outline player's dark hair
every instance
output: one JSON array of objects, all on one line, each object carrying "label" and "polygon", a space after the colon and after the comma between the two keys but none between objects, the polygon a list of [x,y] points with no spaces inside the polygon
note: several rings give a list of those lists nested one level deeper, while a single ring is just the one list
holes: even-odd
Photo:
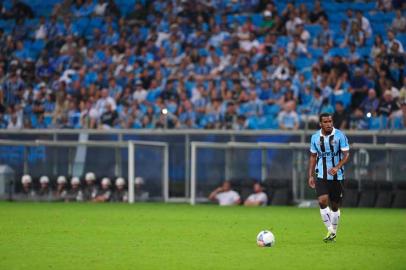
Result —
[{"label": "player's dark hair", "polygon": [[329,113],[323,113],[319,115],[319,122],[321,123],[322,122],[322,118],[325,117],[331,117],[333,116]]}]

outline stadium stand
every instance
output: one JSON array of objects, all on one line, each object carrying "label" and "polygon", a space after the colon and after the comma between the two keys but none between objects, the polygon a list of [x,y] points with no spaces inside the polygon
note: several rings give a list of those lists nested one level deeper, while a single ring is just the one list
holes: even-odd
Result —
[{"label": "stadium stand", "polygon": [[375,204],[375,207],[386,208],[387,208],[391,207],[392,203],[393,195],[393,184],[392,182],[384,181],[377,181],[377,188],[378,192],[377,197]]},{"label": "stadium stand", "polygon": [[344,182],[344,194],[343,201],[342,203],[343,207],[355,207],[358,205],[359,191],[359,186],[358,181],[350,179],[349,179]]},{"label": "stadium stand", "polygon": [[372,181],[365,181],[361,182],[361,191],[359,200],[358,205],[360,207],[374,207],[375,205],[377,195],[376,186],[376,182]]},{"label": "stadium stand", "polygon": [[[293,101],[302,127],[316,114],[326,111],[334,112],[336,102],[340,101],[344,104],[348,120],[341,128],[364,129],[404,129],[406,125],[406,98],[405,59],[406,25],[403,1],[390,1],[390,7],[377,2],[315,1],[298,1],[292,2],[259,0],[245,1],[225,1],[103,0],[58,0],[46,1],[33,0],[29,1],[3,1],[0,11],[0,128],[9,129],[34,128],[180,128],[231,129],[278,129],[278,115],[289,101]],[[367,98],[367,91],[371,88],[376,89],[379,106],[370,111],[359,105]],[[319,88],[322,95],[313,94]]]},{"label": "stadium stand", "polygon": [[394,194],[394,198],[393,202],[392,207],[397,208],[406,208],[406,183],[404,182],[398,182],[395,189]]}]

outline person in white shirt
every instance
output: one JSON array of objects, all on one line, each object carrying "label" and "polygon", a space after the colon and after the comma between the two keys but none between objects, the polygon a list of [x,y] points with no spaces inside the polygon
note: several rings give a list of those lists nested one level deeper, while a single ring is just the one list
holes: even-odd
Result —
[{"label": "person in white shirt", "polygon": [[266,206],[268,202],[268,198],[267,194],[263,191],[263,188],[260,183],[254,183],[253,187],[254,193],[253,193],[245,200],[244,205],[247,206]]},{"label": "person in white shirt", "polygon": [[239,205],[241,202],[240,195],[235,191],[231,189],[231,183],[228,181],[224,181],[224,182],[221,187],[219,187],[210,193],[209,198],[211,201],[218,202],[220,206],[224,206]]}]

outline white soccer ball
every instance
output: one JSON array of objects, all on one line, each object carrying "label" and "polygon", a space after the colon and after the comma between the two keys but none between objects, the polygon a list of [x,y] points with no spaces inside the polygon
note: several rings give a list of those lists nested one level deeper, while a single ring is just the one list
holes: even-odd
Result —
[{"label": "white soccer ball", "polygon": [[272,232],[267,230],[262,230],[257,236],[257,245],[261,247],[271,247],[275,245],[275,238]]}]

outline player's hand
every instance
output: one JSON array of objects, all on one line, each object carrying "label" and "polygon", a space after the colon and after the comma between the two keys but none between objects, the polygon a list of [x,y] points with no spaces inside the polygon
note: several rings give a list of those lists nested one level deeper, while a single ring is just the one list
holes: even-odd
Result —
[{"label": "player's hand", "polygon": [[336,167],[332,167],[328,172],[329,174],[333,176],[337,174],[338,168]]},{"label": "player's hand", "polygon": [[309,187],[313,189],[315,188],[315,180],[313,176],[311,176],[310,178],[309,176],[308,183]]}]

